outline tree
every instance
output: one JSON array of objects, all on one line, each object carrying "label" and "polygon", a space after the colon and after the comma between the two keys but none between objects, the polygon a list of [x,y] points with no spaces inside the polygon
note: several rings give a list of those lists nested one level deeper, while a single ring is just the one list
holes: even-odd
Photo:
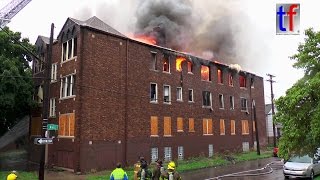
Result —
[{"label": "tree", "polygon": [[33,90],[32,73],[29,63],[32,59],[26,49],[33,51],[35,50],[34,46],[30,44],[28,39],[21,39],[21,33],[17,32],[13,32],[9,30],[6,26],[4,29],[0,31],[0,127],[0,136],[2,136],[5,132],[16,124],[19,119],[26,115],[30,114],[30,107],[34,104],[32,98],[33,94]]},{"label": "tree", "polygon": [[293,66],[298,69],[303,69],[305,73],[303,77],[294,84],[291,88],[286,91],[286,95],[279,98],[276,102],[277,109],[278,111],[275,117],[276,122],[282,123],[282,130],[283,134],[279,143],[279,155],[287,159],[290,155],[295,154],[301,155],[306,153],[310,154],[314,153],[316,148],[320,147],[320,32],[316,32],[312,29],[308,29],[304,32],[306,36],[304,44],[300,44],[298,47],[298,53],[291,57],[292,60],[296,61]]}]

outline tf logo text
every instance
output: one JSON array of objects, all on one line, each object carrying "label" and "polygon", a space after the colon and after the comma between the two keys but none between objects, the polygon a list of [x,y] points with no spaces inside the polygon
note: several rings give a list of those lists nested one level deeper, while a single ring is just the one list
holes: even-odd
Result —
[{"label": "tf logo text", "polygon": [[296,3],[297,4],[276,4],[276,34],[290,35],[294,34],[296,35],[300,33],[300,4]]}]

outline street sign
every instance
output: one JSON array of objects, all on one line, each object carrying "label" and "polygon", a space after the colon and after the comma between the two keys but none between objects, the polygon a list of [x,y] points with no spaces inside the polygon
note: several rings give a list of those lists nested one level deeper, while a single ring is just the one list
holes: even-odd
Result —
[{"label": "street sign", "polygon": [[51,138],[35,138],[34,140],[34,144],[38,145],[53,144],[53,139]]},{"label": "street sign", "polygon": [[48,124],[47,126],[47,130],[58,130],[58,125],[56,124]]}]

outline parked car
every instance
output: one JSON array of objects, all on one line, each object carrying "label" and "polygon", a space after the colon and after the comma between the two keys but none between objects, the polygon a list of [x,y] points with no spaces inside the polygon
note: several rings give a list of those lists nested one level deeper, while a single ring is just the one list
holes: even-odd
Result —
[{"label": "parked car", "polygon": [[283,172],[286,180],[287,179],[290,177],[305,177],[309,178],[313,180],[316,175],[320,174],[320,163],[319,158],[318,156],[314,156],[313,158],[308,155],[303,155],[305,156],[295,156],[291,157],[285,164],[284,163]]}]

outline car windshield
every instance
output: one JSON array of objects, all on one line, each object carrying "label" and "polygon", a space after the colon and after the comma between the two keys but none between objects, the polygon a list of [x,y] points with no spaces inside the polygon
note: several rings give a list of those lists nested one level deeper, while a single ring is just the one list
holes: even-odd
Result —
[{"label": "car windshield", "polygon": [[288,160],[288,162],[292,162],[303,163],[311,163],[312,162],[312,158],[310,156],[306,155],[305,156],[301,156],[300,158],[300,156],[296,156],[292,157]]}]

